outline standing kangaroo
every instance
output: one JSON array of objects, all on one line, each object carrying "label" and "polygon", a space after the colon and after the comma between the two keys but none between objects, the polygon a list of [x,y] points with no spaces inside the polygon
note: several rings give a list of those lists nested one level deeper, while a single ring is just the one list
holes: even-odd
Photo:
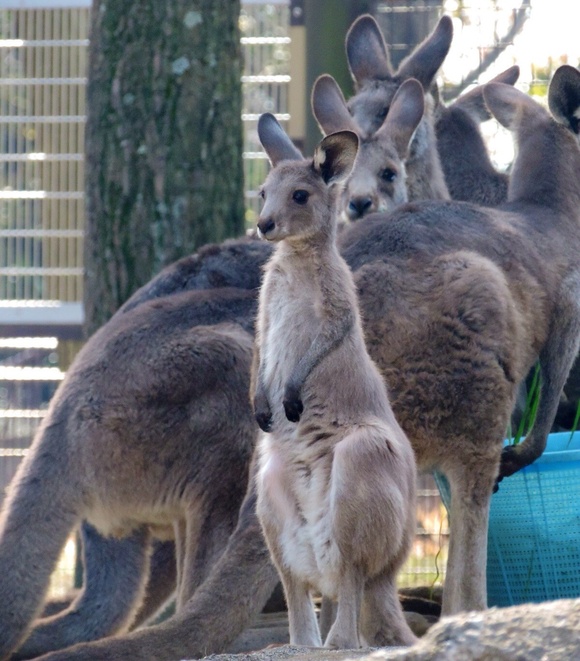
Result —
[{"label": "standing kangaroo", "polygon": [[[549,104],[556,121],[540,106],[520,91],[496,82],[484,88],[485,101],[493,115],[514,132],[519,146],[511,177],[507,203],[498,210],[457,202],[412,203],[389,215],[380,215],[347,228],[340,236],[341,252],[354,273],[367,348],[386,380],[394,413],[413,445],[421,469],[440,468],[452,482],[451,545],[444,591],[444,612],[485,608],[486,531],[488,504],[495,480],[533,462],[542,453],[564,379],[577,349],[580,330],[578,250],[580,246],[580,149],[578,143],[580,100],[580,73],[567,65],[557,70],[549,87]],[[163,624],[45,656],[42,661],[163,661],[200,656],[225,649],[261,607],[278,580],[265,545],[255,511],[255,480],[251,480],[236,528],[226,549],[207,577],[177,615]],[[502,454],[502,440],[517,386],[539,355],[543,378],[540,405],[534,428],[522,444]],[[184,263],[177,284],[188,279]],[[31,570],[28,564],[18,569],[23,575]]]},{"label": "standing kangaroo", "polygon": [[[0,524],[0,659],[6,659],[25,639],[33,620],[40,612],[51,574],[67,538],[81,520],[89,521],[103,536],[128,537],[139,572],[124,577],[123,589],[136,597],[112,632],[127,630],[144,593],[152,537],[175,539],[177,562],[177,611],[182,608],[220,556],[236,524],[247,481],[248,470],[257,432],[248,400],[256,295],[252,290],[216,289],[185,292],[147,302],[116,316],[89,340],[73,363],[9,489]],[[54,619],[41,626],[17,655],[28,658],[52,648],[47,642]]]},{"label": "standing kangaroo", "polygon": [[[484,105],[481,87],[463,95],[447,108],[434,100],[432,93],[436,86],[434,79],[450,48],[453,33],[451,18],[443,16],[433,32],[393,71],[385,41],[378,24],[371,15],[363,15],[355,21],[347,34],[346,49],[349,66],[356,88],[356,94],[348,100],[347,105],[353,119],[368,138],[379,130],[389,113],[394,96],[401,83],[412,76],[422,83],[425,94],[425,114],[412,142],[407,163],[409,200],[434,199],[455,199],[493,206],[505,202],[507,195],[507,176],[494,170],[478,125],[491,117]],[[519,67],[512,67],[494,78],[492,82],[500,82],[513,85],[519,76]]]},{"label": "standing kangaroo", "polygon": [[450,48],[453,34],[452,20],[447,16],[443,16],[432,33],[393,71],[385,42],[376,20],[371,15],[364,15],[355,20],[346,35],[346,49],[349,68],[355,84],[356,93],[348,102],[348,109],[364,137],[369,137],[379,130],[388,114],[396,92],[403,82],[411,78],[421,83],[425,96],[425,110],[421,121],[413,137],[406,162],[408,195],[410,200],[429,199],[449,199],[449,194],[440,161],[434,127],[433,112],[434,101],[430,91],[434,79]]},{"label": "standing kangaroo", "polygon": [[[409,158],[409,146],[422,119],[424,110],[424,94],[421,84],[412,78],[402,83],[392,100],[389,112],[380,128],[370,136],[365,135],[349,112],[346,102],[336,81],[330,75],[322,75],[315,82],[311,96],[313,112],[323,132],[327,134],[348,129],[359,136],[359,154],[348,178],[344,183],[340,199],[341,210],[348,220],[357,220],[373,212],[385,212],[408,200],[423,199],[432,193],[431,187],[428,191],[407,185],[412,173],[408,172],[406,165]],[[440,196],[444,200],[446,193]]]},{"label": "standing kangaroo", "polygon": [[[357,153],[358,141],[356,134],[346,131],[327,136],[316,149],[313,161],[304,160],[271,114],[260,116],[258,135],[274,167],[261,189],[264,204],[257,227],[262,238],[277,243],[277,249],[265,268],[258,315],[253,374],[255,415],[264,432],[258,448],[257,511],[271,553],[282,580],[288,606],[291,644],[321,646],[321,638],[310,594],[312,588],[338,601],[337,617],[324,643],[328,648],[360,648],[359,627],[368,645],[410,644],[416,639],[406,624],[397,595],[396,574],[409,553],[415,529],[415,466],[412,448],[394,417],[382,377],[366,352],[352,275],[336,248],[335,187],[349,175]],[[361,605],[366,616],[359,625]]]}]

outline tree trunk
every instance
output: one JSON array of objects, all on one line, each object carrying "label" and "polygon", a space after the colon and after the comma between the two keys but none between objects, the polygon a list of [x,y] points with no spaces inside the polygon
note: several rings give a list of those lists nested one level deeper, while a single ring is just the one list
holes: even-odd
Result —
[{"label": "tree trunk", "polygon": [[240,0],[120,0],[113,2],[94,0],[92,10],[87,94],[86,161],[87,221],[85,245],[85,331],[88,336],[111,317],[119,305],[163,267],[204,244],[243,232],[243,185],[241,103],[241,56],[238,24]]}]

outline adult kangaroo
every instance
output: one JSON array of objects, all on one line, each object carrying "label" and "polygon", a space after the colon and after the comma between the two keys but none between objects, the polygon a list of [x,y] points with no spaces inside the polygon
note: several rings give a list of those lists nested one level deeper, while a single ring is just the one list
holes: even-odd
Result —
[{"label": "adult kangaroo", "polygon": [[[577,117],[580,106],[580,74],[570,66],[557,70],[549,89],[549,104],[556,119],[522,92],[497,82],[486,86],[483,96],[492,114],[514,132],[519,146],[506,203],[498,210],[457,202],[426,202],[406,205],[391,215],[378,215],[341,233],[342,254],[354,273],[369,353],[385,376],[394,412],[413,445],[421,469],[438,468],[448,476],[452,488],[451,547],[444,597],[444,612],[485,607],[485,540],[489,499],[495,480],[531,463],[542,452],[566,374],[577,350],[580,323],[577,253],[580,242],[580,154]],[[252,481],[238,523],[223,555],[179,614],[162,625],[48,655],[44,659],[99,661],[177,659],[225,649],[260,606],[277,581],[256,517]],[[522,444],[502,454],[502,440],[518,383],[539,356],[543,378],[540,406],[534,428]],[[235,601],[215,600],[215,594],[236,594]]]},{"label": "adult kangaroo", "polygon": [[[363,15],[354,22],[346,36],[346,50],[350,71],[355,82],[356,94],[346,102],[353,119],[368,139],[379,130],[388,114],[395,94],[400,85],[410,77],[418,79],[423,85],[425,96],[425,113],[412,142],[407,163],[409,200],[432,199],[455,199],[493,206],[505,201],[507,194],[507,176],[495,170],[491,162],[478,124],[491,117],[484,104],[481,87],[471,90],[446,107],[440,102],[436,88],[435,76],[450,48],[453,32],[451,18],[443,16],[434,30],[394,71],[389,58],[388,49],[378,23],[371,15]],[[494,78],[492,82],[501,82],[513,85],[519,76],[519,67],[511,67]]]},{"label": "adult kangaroo", "polygon": [[423,116],[412,138],[406,160],[408,199],[449,199],[449,192],[447,188],[438,152],[433,118],[434,100],[430,92],[435,77],[451,46],[453,27],[450,17],[442,16],[432,33],[401,62],[396,71],[392,67],[384,39],[376,20],[371,15],[363,15],[355,20],[346,35],[346,50],[349,68],[355,84],[356,94],[348,100],[347,107],[363,137],[369,138],[381,128],[388,114],[395,95],[401,84],[411,78],[421,83],[425,97],[425,108]]},{"label": "adult kangaroo", "polygon": [[[88,341],[73,363],[11,484],[0,522],[0,658],[6,658],[24,641],[35,617],[39,615],[50,576],[68,536],[81,521],[88,521],[101,535],[129,538],[124,548],[142,571],[124,575],[123,594],[113,595],[126,603],[124,617],[113,623],[113,632],[127,630],[144,593],[152,537],[175,539],[177,554],[177,608],[179,612],[220,556],[236,524],[247,481],[248,470],[257,432],[248,401],[256,295],[254,290],[225,288],[206,291],[188,291],[145,302],[116,316]],[[63,642],[55,636],[62,613],[40,627],[17,655],[29,658]],[[98,628],[88,621],[85,634],[99,634]],[[106,581],[107,566],[101,568],[101,580]]]},{"label": "adult kangaroo", "polygon": [[[437,146],[447,185],[452,198],[488,206],[496,206],[507,201],[509,175],[496,169],[492,163],[480,127],[481,123],[492,118],[485,104],[483,97],[483,85],[479,85],[456,98],[453,102],[446,106],[440,100],[436,105],[434,114]],[[514,86],[519,76],[519,67],[515,65],[498,74],[490,82],[500,82]]]},{"label": "adult kangaroo", "polygon": [[432,199],[434,194],[442,200],[448,197],[446,189],[438,196],[434,193],[432,181],[427,189],[412,184],[414,165],[409,172],[410,147],[423,117],[425,105],[423,88],[418,81],[411,78],[402,83],[393,97],[389,112],[380,128],[370,136],[366,136],[348,110],[346,102],[336,81],[330,75],[322,75],[315,81],[311,98],[313,112],[324,134],[346,130],[356,133],[360,142],[359,153],[349,176],[342,185],[339,210],[347,220],[355,221],[373,212],[385,212],[404,202],[425,199]]}]

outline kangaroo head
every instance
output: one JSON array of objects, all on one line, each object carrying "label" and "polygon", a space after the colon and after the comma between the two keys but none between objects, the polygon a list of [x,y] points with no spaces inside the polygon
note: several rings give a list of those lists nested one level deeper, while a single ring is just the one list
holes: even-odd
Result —
[{"label": "kangaroo head", "polygon": [[[390,110],[379,129],[370,137],[361,137],[358,157],[350,175],[342,189],[340,209],[349,220],[356,220],[372,212],[389,210],[407,200],[405,161],[407,157],[411,140],[424,112],[424,93],[421,84],[413,79],[408,79],[399,87],[392,100]],[[336,81],[329,74],[318,77],[313,88],[312,97],[313,112],[323,132],[328,133],[343,130],[352,131],[362,136],[362,132],[354,118],[349,113],[345,99]]]},{"label": "kangaroo head", "polygon": [[266,113],[261,116],[258,125],[259,138],[273,166],[260,191],[264,204],[257,224],[260,237],[270,241],[287,240],[291,242],[311,241],[317,237],[332,235],[336,223],[335,212],[335,184],[342,182],[348,177],[355,161],[358,149],[358,136],[350,130],[336,132],[325,137],[316,148],[313,159],[304,159],[273,115]]},{"label": "kangaroo head", "polygon": [[369,135],[379,129],[388,113],[397,89],[407,79],[414,78],[420,82],[425,93],[428,93],[437,72],[444,60],[450,48],[453,33],[452,22],[449,16],[443,16],[432,33],[400,64],[397,71],[393,71],[386,44],[376,20],[371,15],[365,15],[358,18],[349,29],[346,39],[346,48],[348,63],[357,91],[356,95],[349,100],[348,106],[350,112],[363,132]]},{"label": "kangaroo head", "polygon": [[554,118],[539,104],[526,94],[506,84],[494,82],[486,84],[483,91],[485,103],[494,117],[514,134],[517,147],[517,155],[511,172],[508,200],[520,200],[546,206],[564,208],[576,218],[580,201],[580,187],[578,174],[580,170],[580,150],[578,146],[578,118],[580,114],[580,73],[572,67],[565,65],[557,70],[551,82],[548,93],[549,106]]},{"label": "kangaroo head", "polygon": [[[488,120],[492,117],[484,101],[483,92],[483,85],[479,85],[458,97],[446,107],[440,100],[436,89],[435,126],[439,155],[451,196],[456,199],[496,205],[505,200],[507,189],[507,177],[495,171],[480,127],[481,123]],[[519,75],[519,66],[513,66],[498,75],[490,81],[514,85]],[[472,197],[476,192],[473,186],[474,178],[482,183],[480,199]]]},{"label": "kangaroo head", "polygon": [[[480,123],[487,121],[492,117],[485,103],[483,95],[483,85],[479,85],[457,97],[450,105],[449,108],[454,109],[459,109],[469,115],[475,122]],[[520,72],[519,66],[513,65],[490,80],[489,83],[501,83],[513,86],[518,80]],[[437,107],[435,112],[437,116]]]}]

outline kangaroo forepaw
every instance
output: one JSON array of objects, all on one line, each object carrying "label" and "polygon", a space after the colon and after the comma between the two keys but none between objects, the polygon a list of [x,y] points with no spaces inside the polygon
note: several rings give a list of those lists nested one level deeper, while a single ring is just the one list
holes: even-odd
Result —
[{"label": "kangaroo forepaw", "polygon": [[299,390],[291,386],[287,386],[283,403],[286,416],[289,421],[296,423],[300,420],[300,417],[304,409]]},{"label": "kangaroo forepaw", "polygon": [[257,395],[254,400],[254,406],[255,418],[261,430],[265,432],[270,432],[272,425],[272,414],[271,409],[266,397]]},{"label": "kangaroo forepaw", "polygon": [[268,411],[264,411],[256,412],[256,420],[261,430],[267,432],[272,431],[272,413],[269,409]]},{"label": "kangaroo forepaw", "polygon": [[499,473],[496,483],[496,492],[497,490],[497,484],[504,478],[512,475],[527,465],[527,463],[522,455],[522,453],[517,450],[517,446],[512,445],[503,448],[501,457]]}]

